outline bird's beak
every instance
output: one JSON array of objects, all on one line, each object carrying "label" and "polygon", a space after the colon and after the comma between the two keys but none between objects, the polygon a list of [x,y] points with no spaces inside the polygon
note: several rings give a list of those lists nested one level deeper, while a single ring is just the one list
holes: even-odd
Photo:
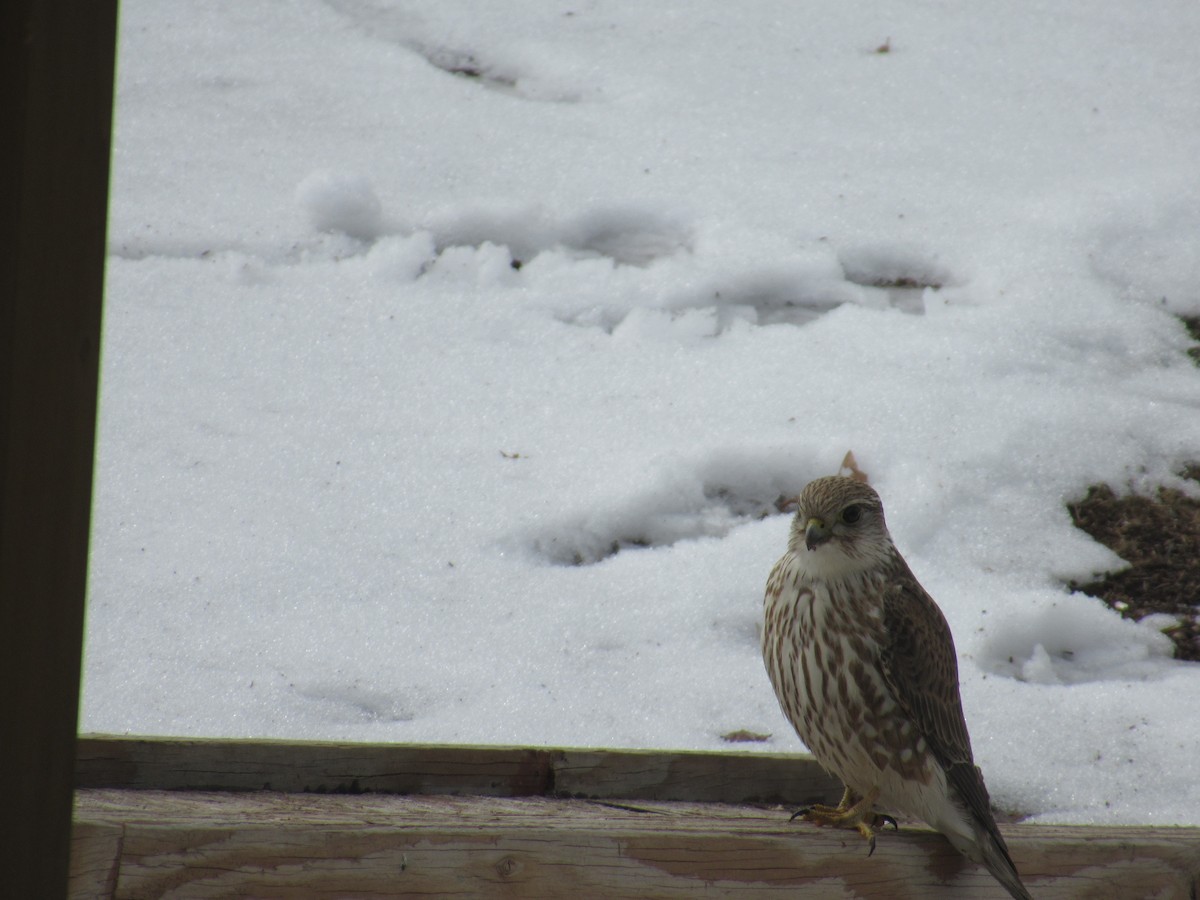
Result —
[{"label": "bird's beak", "polygon": [[822,544],[828,541],[832,535],[832,532],[820,518],[814,517],[808,520],[805,529],[805,541],[807,549],[811,551]]}]

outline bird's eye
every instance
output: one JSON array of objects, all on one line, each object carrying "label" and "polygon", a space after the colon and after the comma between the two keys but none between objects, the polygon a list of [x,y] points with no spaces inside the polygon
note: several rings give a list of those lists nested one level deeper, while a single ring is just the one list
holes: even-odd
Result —
[{"label": "bird's eye", "polygon": [[841,514],[842,521],[847,524],[855,524],[861,519],[862,509],[859,505],[850,505],[843,510]]}]

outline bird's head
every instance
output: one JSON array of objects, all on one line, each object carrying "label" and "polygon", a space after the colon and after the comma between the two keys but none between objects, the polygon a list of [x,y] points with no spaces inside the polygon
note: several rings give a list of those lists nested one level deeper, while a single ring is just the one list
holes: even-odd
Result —
[{"label": "bird's head", "polygon": [[816,479],[808,484],[801,493],[789,540],[789,549],[803,561],[804,568],[812,577],[840,578],[887,562],[895,552],[885,521],[882,503],[877,493],[867,484],[850,478],[835,476]]}]

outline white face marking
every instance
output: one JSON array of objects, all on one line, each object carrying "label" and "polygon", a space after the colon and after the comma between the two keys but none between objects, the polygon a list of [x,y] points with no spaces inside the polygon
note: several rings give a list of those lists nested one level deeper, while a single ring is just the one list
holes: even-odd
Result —
[{"label": "white face marking", "polygon": [[856,542],[857,553],[847,553],[843,546],[841,537],[836,537],[810,550],[803,546],[796,551],[801,561],[801,569],[809,582],[823,581],[830,582],[842,581],[850,577],[859,576],[867,570],[876,569],[888,561],[890,548],[888,543],[875,540],[861,539]]}]

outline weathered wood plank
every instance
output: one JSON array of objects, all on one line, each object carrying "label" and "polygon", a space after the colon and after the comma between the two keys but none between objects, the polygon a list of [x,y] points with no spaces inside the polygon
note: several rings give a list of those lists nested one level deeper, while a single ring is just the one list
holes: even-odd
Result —
[{"label": "weathered wood plank", "polygon": [[556,750],[553,762],[555,794],[562,796],[573,796],[726,803],[785,803],[836,802],[841,796],[843,785],[822,770],[812,757],[807,755],[731,753],[680,753],[592,750]]},{"label": "weathered wood plank", "polygon": [[[872,858],[856,835],[788,823],[788,810],[728,805],[649,801],[624,806],[601,801],[524,798],[362,795],[353,797],[268,793],[224,793],[88,790],[77,792],[75,859],[98,859],[113,848],[111,829],[120,828],[119,873],[113,892],[73,895],[128,898],[289,897],[497,896],[555,898],[598,896],[639,898],[787,896],[854,898],[1005,898],[1005,893],[984,870],[961,858],[939,835],[913,826],[882,835]],[[1200,829],[1008,827],[1003,831],[1033,895],[1048,900],[1125,897],[1192,898],[1200,882]],[[91,852],[92,842],[104,842],[104,851]]]},{"label": "weathered wood plank", "polygon": [[83,736],[78,741],[76,783],[80,788],[117,788],[338,793],[463,794],[490,796],[574,796],[719,802],[832,802],[840,798],[840,785],[807,756],[797,755],[451,746],[197,739],[193,740]]},{"label": "weathered wood plank", "polygon": [[147,789],[340,793],[463,794],[499,796],[541,795],[551,790],[551,751],[525,748],[399,745],[251,740],[125,738],[83,736],[77,743],[76,787],[121,787]]},{"label": "weathered wood plank", "polygon": [[102,898],[114,896],[121,857],[124,827],[121,823],[92,820],[80,820],[76,814],[70,837],[70,858],[68,896],[82,898]]}]

